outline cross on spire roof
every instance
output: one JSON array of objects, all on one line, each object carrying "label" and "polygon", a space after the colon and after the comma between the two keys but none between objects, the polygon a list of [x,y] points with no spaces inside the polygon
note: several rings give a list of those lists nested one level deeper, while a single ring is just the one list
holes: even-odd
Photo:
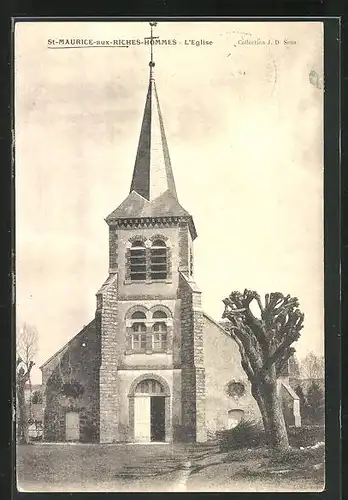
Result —
[{"label": "cross on spire roof", "polygon": [[155,63],[153,57],[153,43],[154,39],[158,39],[159,37],[153,35],[153,29],[156,25],[157,27],[157,22],[153,21],[149,23],[151,28],[151,33],[150,37],[146,37],[144,38],[150,40],[150,60],[149,64],[150,70],[150,79],[153,78],[153,69],[155,65]]},{"label": "cross on spire roof", "polygon": [[175,183],[170,160],[169,153],[159,101],[158,95],[154,78],[153,69],[155,63],[153,57],[153,43],[155,39],[159,37],[153,35],[153,29],[158,23],[150,21],[151,35],[145,39],[150,40],[151,50],[149,83],[139,140],[137,154],[133,173],[133,177],[130,191],[135,191],[149,201],[169,190],[176,199],[177,197]]},{"label": "cross on spire roof", "polygon": [[190,229],[193,240],[197,235],[191,215],[180,205],[177,196],[176,189],[163,122],[153,71],[155,64],[153,54],[154,39],[160,38],[153,35],[153,28],[157,23],[151,21],[151,36],[144,39],[150,40],[151,49],[149,66],[150,70],[148,88],[139,139],[132,180],[129,194],[122,204],[111,213],[105,220],[111,224],[115,219],[134,218],[138,219],[152,217],[188,217],[190,221]]}]

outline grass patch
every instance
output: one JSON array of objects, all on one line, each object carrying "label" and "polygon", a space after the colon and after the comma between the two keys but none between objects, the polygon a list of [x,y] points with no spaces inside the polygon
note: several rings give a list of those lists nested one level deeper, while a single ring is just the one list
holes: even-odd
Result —
[{"label": "grass patch", "polygon": [[295,480],[307,480],[312,483],[313,482],[319,486],[323,484],[324,478],[325,447],[321,445],[314,448],[291,448],[285,451],[273,451],[263,447],[251,449],[240,449],[231,451],[227,453],[223,460],[224,463],[233,463],[234,475],[241,479],[253,478],[263,480],[270,481],[281,478]]},{"label": "grass patch", "polygon": [[275,452],[270,456],[269,461],[270,464],[276,464],[280,466],[286,465],[293,466],[308,466],[315,465],[319,463],[324,463],[325,455],[325,450],[324,446],[320,446],[316,448],[299,449],[291,448],[288,450],[280,452]]},{"label": "grass patch", "polygon": [[324,469],[325,449],[323,445],[316,448],[298,449],[294,448],[284,451],[273,451],[265,449],[245,450],[241,453],[232,452],[227,455],[225,459],[226,462],[238,462],[242,465],[236,472],[236,476],[243,478],[257,478],[265,480],[270,480],[279,477],[295,479],[307,479],[312,482],[313,481],[319,485],[323,483],[324,479]]}]

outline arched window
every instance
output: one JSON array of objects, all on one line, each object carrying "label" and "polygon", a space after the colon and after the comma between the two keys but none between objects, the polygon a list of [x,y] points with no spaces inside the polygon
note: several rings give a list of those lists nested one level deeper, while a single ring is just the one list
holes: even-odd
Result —
[{"label": "arched window", "polygon": [[138,240],[133,242],[130,251],[130,279],[133,281],[146,281],[146,250],[145,245],[142,241]]},{"label": "arched window", "polygon": [[149,310],[145,307],[141,305],[131,307],[125,315],[126,327],[126,345],[125,354],[130,355],[135,353],[146,352],[146,354],[157,353],[171,353],[172,346],[173,324],[172,312],[163,305],[158,304]]},{"label": "arched window", "polygon": [[158,352],[162,352],[166,350],[167,344],[167,327],[166,323],[162,321],[163,322],[156,322],[153,324],[152,331],[152,347],[154,351]]},{"label": "arched window", "polygon": [[162,395],[164,392],[162,385],[157,380],[151,379],[148,379],[141,381],[137,386],[135,390],[135,395],[147,394],[148,395]]},{"label": "arched window", "polygon": [[143,352],[146,348],[146,327],[144,323],[134,323],[132,326],[132,350],[136,352]]},{"label": "arched window", "polygon": [[153,326],[153,331],[156,332],[163,333],[167,331],[167,327],[165,322],[155,322]]},{"label": "arched window", "polygon": [[136,311],[132,314],[131,319],[146,319],[146,316],[144,312],[142,311]]},{"label": "arched window", "polygon": [[147,317],[143,311],[135,311],[131,317],[132,321],[131,332],[132,330],[131,337],[131,346],[133,351],[137,352],[141,352],[145,351],[146,347],[146,325],[144,321]]},{"label": "arched window", "polygon": [[153,241],[150,254],[150,275],[152,280],[160,280],[167,279],[167,250],[166,245],[161,239],[157,239]]},{"label": "arched window", "polygon": [[153,313],[153,317],[154,319],[161,318],[167,318],[167,314],[163,311],[159,310],[160,311],[156,311]]},{"label": "arched window", "polygon": [[146,327],[145,323],[140,322],[136,322],[132,324],[132,331],[136,333],[145,332],[146,332]]}]

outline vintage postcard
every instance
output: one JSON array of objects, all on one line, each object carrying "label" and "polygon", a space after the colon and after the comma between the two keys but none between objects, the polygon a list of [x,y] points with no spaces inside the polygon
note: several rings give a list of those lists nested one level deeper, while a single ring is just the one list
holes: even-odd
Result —
[{"label": "vintage postcard", "polygon": [[14,111],[16,202],[16,334],[17,345],[16,416],[17,487],[22,492],[206,491],[247,492],[323,491],[324,485],[324,308],[323,185],[323,22],[153,21],[109,21],[16,21],[14,27]]}]

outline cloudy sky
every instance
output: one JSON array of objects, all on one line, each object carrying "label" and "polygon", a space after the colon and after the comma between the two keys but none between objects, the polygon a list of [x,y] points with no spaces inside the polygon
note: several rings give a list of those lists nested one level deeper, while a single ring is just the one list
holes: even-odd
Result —
[{"label": "cloudy sky", "polygon": [[[296,346],[300,358],[310,350],[323,354],[323,86],[322,23],[219,23],[158,23],[156,35],[177,44],[155,47],[156,80],[180,203],[193,215],[198,233],[195,245],[195,272],[206,312],[219,320],[223,310],[221,300],[233,290],[254,289],[262,293],[277,291],[297,296],[306,318],[302,337]],[[149,33],[148,23],[90,22],[26,22],[15,25],[15,86],[17,321],[35,325],[39,333],[38,367],[94,317],[95,294],[108,274],[108,230],[104,218],[123,201],[129,192],[147,87],[149,48],[143,44],[128,47],[48,48],[48,40],[80,38],[97,41],[144,39]],[[211,45],[194,45],[190,41],[213,41]],[[33,382],[40,382],[40,371],[36,367]]]}]

